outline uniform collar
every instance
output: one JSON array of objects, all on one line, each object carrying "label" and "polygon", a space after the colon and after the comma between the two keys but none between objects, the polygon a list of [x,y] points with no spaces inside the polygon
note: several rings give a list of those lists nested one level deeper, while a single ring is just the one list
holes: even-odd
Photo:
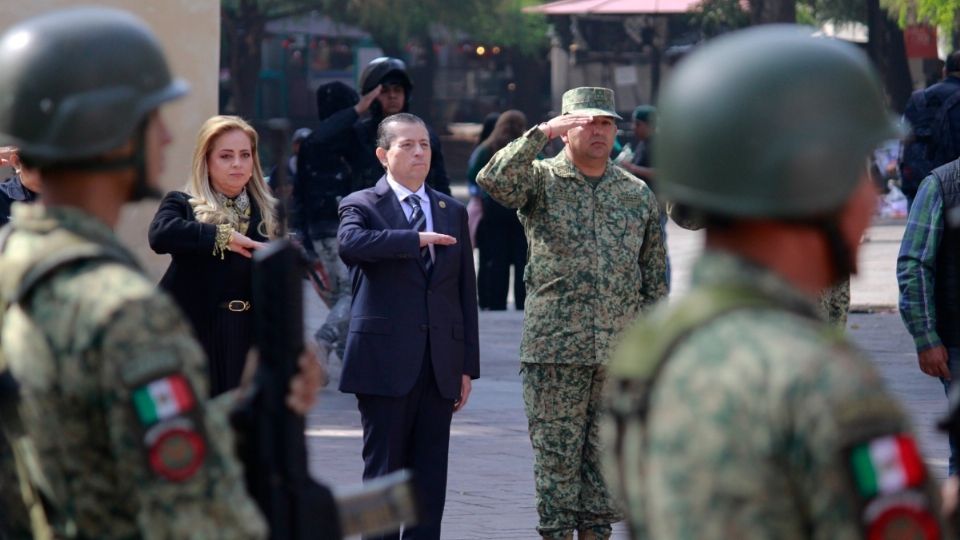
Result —
[{"label": "uniform collar", "polygon": [[692,283],[694,287],[730,286],[754,289],[784,305],[816,318],[821,318],[814,299],[773,271],[734,254],[714,249],[707,249],[694,266],[692,273]]},{"label": "uniform collar", "polygon": [[139,268],[136,259],[122,243],[111,228],[95,217],[78,209],[64,206],[46,206],[41,203],[35,204],[13,203],[11,215],[11,222],[15,229],[25,231],[42,234],[61,228],[91,242],[110,248],[123,257],[127,259],[130,264]]},{"label": "uniform collar", "polygon": [[[566,155],[565,146],[557,155],[547,160],[555,175],[571,178],[575,178],[585,182],[587,177],[583,174]],[[611,179],[616,177],[616,168],[612,162],[608,159],[607,165],[601,178],[601,182]]]}]

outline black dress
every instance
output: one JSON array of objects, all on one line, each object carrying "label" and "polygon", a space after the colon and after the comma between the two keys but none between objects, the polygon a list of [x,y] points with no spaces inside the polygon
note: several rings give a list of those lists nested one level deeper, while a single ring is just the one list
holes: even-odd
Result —
[{"label": "black dress", "polygon": [[[211,397],[225,392],[238,386],[252,337],[252,309],[256,308],[250,305],[252,280],[252,260],[227,250],[222,257],[214,252],[217,225],[197,222],[187,194],[175,190],[164,197],[149,229],[149,242],[152,249],[159,254],[171,254],[172,260],[159,285],[169,292],[188,317],[208,358],[208,368]],[[251,197],[250,202],[250,220],[246,235],[253,240],[263,242],[267,240],[260,231],[261,213]]]}]

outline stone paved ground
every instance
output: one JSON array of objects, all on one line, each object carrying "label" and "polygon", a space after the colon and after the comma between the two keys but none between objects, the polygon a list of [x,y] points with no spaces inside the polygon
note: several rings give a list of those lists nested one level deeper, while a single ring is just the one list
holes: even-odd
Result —
[{"label": "stone paved ground", "polygon": [[[531,452],[522,405],[517,356],[523,314],[515,312],[482,312],[480,316],[481,362],[482,379],[477,380],[468,406],[453,418],[449,480],[443,539],[536,539]],[[903,223],[887,223],[872,227],[863,248],[863,275],[853,281],[854,312],[849,319],[849,334],[875,361],[894,393],[903,401],[913,419],[929,464],[940,478],[945,476],[947,449],[945,438],[932,429],[933,421],[946,405],[940,385],[917,370],[912,344],[895,311],[896,285],[893,270]],[[352,485],[359,482],[363,465],[360,456],[362,433],[354,398],[326,388],[322,393],[320,402],[308,419],[308,439],[313,474],[331,485]],[[674,293],[683,291],[691,262],[701,248],[702,236],[671,227],[668,236],[675,280]],[[308,309],[308,326],[315,329],[324,310],[314,303]],[[616,526],[614,538],[627,538],[622,525]]]}]

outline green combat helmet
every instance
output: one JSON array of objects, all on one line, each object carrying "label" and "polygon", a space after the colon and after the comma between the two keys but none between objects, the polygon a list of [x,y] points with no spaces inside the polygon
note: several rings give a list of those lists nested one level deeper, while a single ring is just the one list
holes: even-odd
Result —
[{"label": "green combat helmet", "polygon": [[799,219],[831,214],[839,209],[860,181],[868,152],[883,140],[899,137],[900,131],[885,107],[882,87],[866,55],[851,45],[831,39],[812,37],[810,29],[787,25],[772,25],[745,30],[715,39],[681,63],[662,91],[659,111],[660,127],[654,158],[658,166],[659,196],[700,216]]},{"label": "green combat helmet", "polygon": [[[18,146],[25,162],[40,168],[63,163],[90,169],[138,168],[143,171],[143,132],[147,115],[163,103],[182,96],[187,90],[187,83],[172,78],[159,43],[151,31],[142,21],[123,11],[104,8],[74,8],[32,18],[7,30],[0,39],[0,136],[0,144]],[[108,161],[92,161],[107,152],[120,147],[139,133],[141,141],[134,155]]]}]

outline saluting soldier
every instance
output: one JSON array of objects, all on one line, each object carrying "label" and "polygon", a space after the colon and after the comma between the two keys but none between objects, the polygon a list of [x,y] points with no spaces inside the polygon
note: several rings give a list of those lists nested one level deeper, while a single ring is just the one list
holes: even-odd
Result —
[{"label": "saluting soldier", "polygon": [[818,294],[855,271],[859,241],[872,216],[877,199],[864,161],[874,147],[899,133],[885,106],[881,85],[865,54],[842,41],[816,38],[800,27],[774,26],[746,30],[716,39],[683,61],[661,94],[661,129],[655,154],[661,195],[682,214],[706,225],[706,250],[694,268],[692,289],[682,300],[660,306],[631,331],[611,362],[609,409],[603,427],[609,458],[608,479],[626,503],[632,538],[673,540],[768,539],[945,538],[937,508],[937,494],[905,415],[870,362],[818,313]]},{"label": "saluting soldier", "polygon": [[[2,232],[0,263],[2,309],[0,370],[9,384],[11,374],[20,385],[20,407],[3,409],[4,435],[15,451],[0,460],[3,483],[0,488],[8,532],[12,537],[155,538],[262,538],[267,532],[261,513],[247,493],[226,416],[232,393],[208,402],[202,350],[175,304],[150,281],[113,232],[124,204],[154,194],[170,135],[158,107],[185,94],[186,83],[172,78],[157,39],[142,21],[120,10],[80,8],[46,14],[15,25],[0,37],[0,144],[17,145],[25,165],[40,172],[44,204],[14,206],[11,225]],[[294,379],[299,392],[289,395],[292,408],[302,413],[309,407],[319,386],[315,367]],[[3,400],[12,397],[7,384]]]},{"label": "saluting soldier", "polygon": [[[610,497],[600,470],[600,446],[597,432],[601,394],[610,352],[621,332],[646,308],[667,295],[665,251],[662,240],[657,200],[646,184],[610,161],[609,156],[617,129],[613,90],[602,88],[575,88],[562,95],[562,114],[535,127],[496,153],[477,178],[477,183],[502,205],[517,209],[530,247],[524,278],[528,293],[520,355],[523,395],[534,454],[534,472],[539,520],[538,531],[544,538],[569,539],[576,530],[580,539],[607,538],[620,515]],[[566,146],[555,158],[539,161],[536,155],[555,137],[561,137]]]}]

